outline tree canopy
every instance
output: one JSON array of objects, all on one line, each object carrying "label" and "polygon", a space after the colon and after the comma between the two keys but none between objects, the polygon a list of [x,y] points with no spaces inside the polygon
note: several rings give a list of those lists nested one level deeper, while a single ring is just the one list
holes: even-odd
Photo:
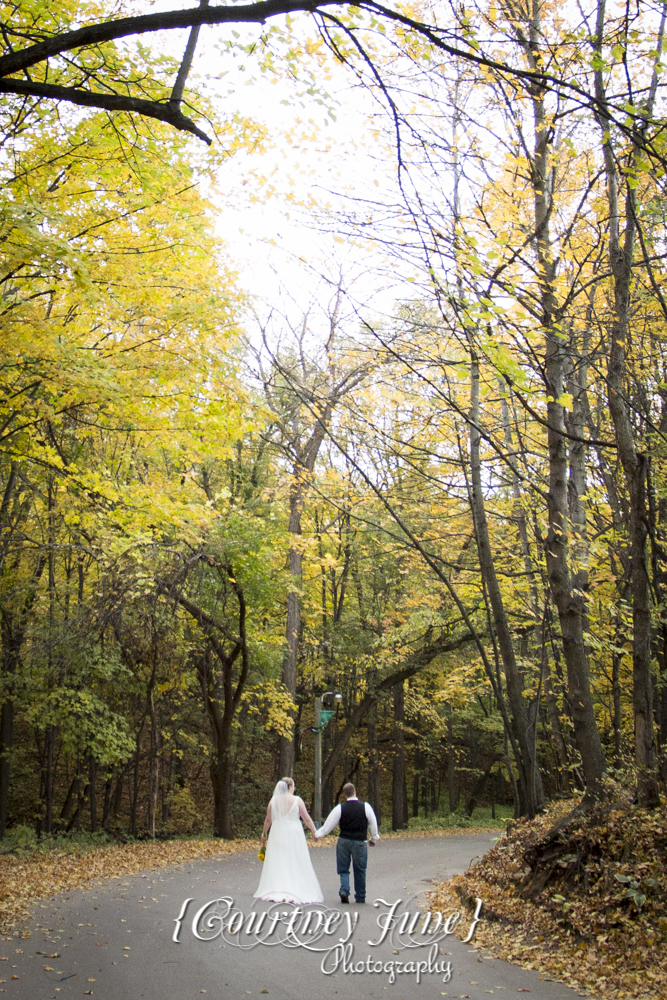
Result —
[{"label": "tree canopy", "polygon": [[[345,781],[355,780],[394,829],[441,812],[465,821],[481,804],[533,817],[552,797],[578,795],[584,808],[626,793],[653,808],[667,780],[667,619],[665,615],[665,249],[664,4],[641,3],[635,12],[602,1],[573,12],[550,2],[401,6],[267,2],[147,13],[129,4],[6,4],[0,75],[6,142],[2,149],[2,363],[0,369],[0,701],[0,836],[27,825],[45,835],[87,828],[153,836],[205,828],[224,838],[255,827],[275,778],[293,771],[312,789],[314,698],[326,692],[343,696],[323,734],[323,805],[331,805]],[[326,275],[328,292],[295,330],[275,311],[260,330],[215,227],[214,184],[221,161],[266,142],[263,129],[188,85],[201,25],[258,24],[258,38],[226,40],[265,69],[324,85],[329,59],[338,59],[386,110],[377,138],[379,156],[392,145],[397,190],[327,219],[342,237],[382,245],[392,262],[408,263],[418,277],[389,317],[347,307],[350,292],[338,275]],[[156,32],[191,29],[182,59],[165,55]]]}]

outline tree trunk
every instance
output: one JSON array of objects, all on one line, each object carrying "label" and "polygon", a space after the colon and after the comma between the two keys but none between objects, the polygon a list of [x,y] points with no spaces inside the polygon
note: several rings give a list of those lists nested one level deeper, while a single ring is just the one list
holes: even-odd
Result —
[{"label": "tree trunk", "polygon": [[[423,773],[420,780],[421,788],[421,796],[422,806],[424,814],[424,819],[428,818],[430,807],[430,785],[429,778],[427,773]],[[419,810],[416,814],[419,815]]]},{"label": "tree trunk", "polygon": [[563,734],[558,704],[549,668],[548,657],[545,653],[545,668],[543,682],[547,711],[555,753],[558,770],[558,779],[559,791],[567,794],[570,789],[570,777],[568,767],[567,745]]},{"label": "tree trunk", "polygon": [[143,719],[136,741],[133,771],[133,785],[131,793],[130,816],[130,832],[132,836],[137,836],[137,817],[139,784],[140,737],[143,727]]},{"label": "tree trunk", "polygon": [[[300,401],[309,403],[315,416],[313,428],[306,442],[300,444],[298,431],[290,447],[293,469],[293,475],[290,493],[290,512],[288,529],[293,541],[289,553],[289,566],[292,582],[287,602],[286,651],[283,662],[282,681],[291,697],[295,699],[296,691],[298,655],[301,624],[301,597],[303,560],[300,544],[302,510],[308,485],[314,470],[319,451],[331,421],[333,410],[342,397],[361,381],[363,369],[345,375],[333,384],[328,380],[334,371],[328,371],[322,384],[314,391],[313,386],[302,385],[301,380],[275,359],[277,369]],[[293,776],[295,756],[295,732],[292,739],[280,736],[279,749],[279,768],[281,776]],[[339,287],[333,312],[330,316],[330,330],[326,348],[328,354],[336,334],[338,312],[342,298],[342,291]],[[335,605],[333,612],[335,617],[338,609]],[[342,611],[342,594],[340,605]]]},{"label": "tree trunk", "polygon": [[[302,554],[298,545],[292,544],[289,551],[289,566],[292,583],[287,600],[286,651],[283,663],[282,682],[293,699],[296,694],[298,650],[301,623],[300,609],[302,580]],[[301,515],[303,499],[303,481],[299,472],[295,472],[295,479],[290,494],[290,507],[289,532],[294,537],[301,537]],[[279,769],[281,776],[293,776],[295,753],[295,739],[281,736],[279,755],[280,762]]]},{"label": "tree trunk", "polygon": [[[292,583],[287,602],[286,644],[287,648],[283,664],[282,681],[293,700],[296,693],[298,654],[301,624],[301,591],[303,580],[303,562],[299,539],[302,533],[301,518],[306,488],[314,469],[316,460],[329,423],[336,398],[335,394],[329,398],[307,442],[299,450],[294,460],[293,477],[290,493],[290,513],[288,529],[295,542],[289,549],[289,565]],[[280,736],[280,776],[293,776],[295,753],[294,733],[292,739]]]},{"label": "tree trunk", "polygon": [[44,771],[44,799],[45,803],[44,824],[44,832],[49,836],[53,830],[53,805],[54,783],[54,761],[55,727],[49,723],[46,728],[45,737],[44,762],[45,766]]},{"label": "tree trunk", "polygon": [[497,577],[489,536],[481,477],[479,391],[479,365],[474,349],[471,344],[471,393],[470,436],[471,502],[481,573],[486,586],[493,615],[493,622],[503,666],[513,726],[513,734],[519,750],[516,762],[519,778],[522,812],[532,819],[543,806],[544,800],[542,782],[535,750],[535,742],[522,692],[523,686],[517,665],[513,642]]},{"label": "tree trunk", "polygon": [[222,667],[222,679],[218,680],[212,668],[212,656],[209,648],[198,667],[214,744],[214,750],[210,764],[210,774],[214,803],[214,815],[213,830],[214,836],[232,840],[234,835],[231,814],[232,768],[232,743],[233,699],[232,664],[220,652],[218,656]]},{"label": "tree trunk", "polygon": [[92,753],[89,758],[90,811],[90,828],[92,833],[97,832],[97,805],[96,792],[97,770],[97,763]]},{"label": "tree trunk", "polygon": [[113,797],[113,803],[111,811],[111,816],[115,819],[120,813],[122,805],[123,788],[125,776],[125,769],[123,769],[118,776]]},{"label": "tree trunk", "polygon": [[[568,678],[568,691],[576,740],[586,783],[585,804],[589,805],[604,797],[603,779],[606,763],[595,716],[590,677],[590,667],[585,642],[586,598],[573,584],[570,565],[568,484],[569,458],[564,402],[568,361],[568,348],[558,314],[555,292],[555,271],[550,242],[551,184],[552,180],[551,151],[552,131],[545,112],[543,87],[536,83],[532,92],[534,131],[534,150],[531,173],[534,197],[535,242],[540,289],[542,324],[545,331],[545,366],[547,401],[547,437],[549,461],[549,484],[547,502],[549,524],[545,548],[547,572],[550,589],[558,613]],[[539,8],[535,4],[530,25],[530,38],[525,51],[532,69],[538,70],[541,65]]]},{"label": "tree trunk", "polygon": [[467,819],[471,819],[479,797],[482,793],[496,762],[495,759],[478,778],[471,794],[466,801],[465,810],[464,814]]},{"label": "tree trunk", "polygon": [[155,840],[160,779],[159,740],[159,730],[154,695],[154,686],[151,685],[149,697],[149,706],[151,726],[150,737],[150,748],[148,794],[148,825],[151,836]]},{"label": "tree trunk", "polygon": [[169,753],[166,785],[163,789],[163,794],[161,816],[162,827],[166,829],[170,816],[170,803],[174,780],[174,753]]},{"label": "tree trunk", "polygon": [[406,825],[405,816],[405,810],[407,798],[405,766],[404,717],[404,683],[400,682],[394,686],[393,693],[394,721],[394,741],[392,775],[392,831],[403,829]]},{"label": "tree trunk", "polygon": [[66,797],[61,810],[59,820],[60,818],[61,823],[66,823],[68,819],[76,791],[77,777],[75,776],[70,784]]},{"label": "tree trunk", "polygon": [[450,813],[454,813],[458,809],[459,799],[459,794],[456,770],[456,759],[453,738],[452,715],[452,707],[448,704],[447,714],[448,751],[447,764],[449,807]]},{"label": "tree trunk", "polygon": [[104,831],[108,830],[110,818],[112,801],[112,788],[113,784],[112,777],[108,776],[105,782],[104,790],[103,811],[102,824]]},{"label": "tree trunk", "polygon": [[3,702],[0,711],[0,839],[4,838],[7,827],[11,773],[11,759],[13,747],[15,706],[14,705],[14,677],[20,662],[20,654],[23,644],[31,610],[37,594],[37,586],[46,563],[40,556],[32,576],[31,584],[21,610],[13,619],[7,614],[3,614],[2,623],[2,671],[4,680]]},{"label": "tree trunk", "polygon": [[9,693],[7,691],[0,712],[0,839],[4,838],[6,832],[8,815],[11,756],[13,745],[14,715],[14,706]]},{"label": "tree trunk", "polygon": [[66,828],[66,832],[70,832],[76,826],[77,833],[81,833],[81,818],[90,789],[90,785],[86,784],[83,789],[83,793],[81,793],[81,780],[80,775],[77,775],[75,790],[77,803],[76,809]]},{"label": "tree trunk", "polygon": [[414,819],[419,816],[419,801],[420,779],[420,756],[418,750],[415,754],[413,770],[412,804],[412,815]]},{"label": "tree trunk", "polygon": [[[228,628],[221,625],[202,608],[196,605],[181,592],[176,598],[198,624],[207,639],[207,648],[197,662],[197,669],[214,744],[214,755],[211,760],[210,772],[214,801],[214,835],[228,840],[234,837],[231,811],[232,799],[232,729],[234,717],[240,706],[248,676],[250,664],[246,630],[247,607],[243,590],[234,573],[232,566],[228,564],[224,566],[229,585],[238,603],[238,635],[231,638]],[[236,683],[233,678],[233,668],[239,657],[241,665]],[[216,655],[219,666],[218,671],[213,669],[212,652]],[[225,650],[225,641],[232,643],[230,651]],[[161,583],[160,588],[168,594],[170,589]]]},{"label": "tree trunk", "polygon": [[213,830],[214,836],[226,839],[233,839],[234,835],[231,816],[232,783],[231,750],[231,732],[227,734],[221,731],[215,756],[211,764],[211,777],[214,799],[214,825]]},{"label": "tree trunk", "polygon": [[620,668],[622,659],[622,654],[614,652],[612,656],[612,698],[613,702],[612,721],[614,748],[614,767],[618,769],[622,767],[621,746],[621,739],[622,735],[621,728],[622,721],[621,704]]},{"label": "tree trunk", "polygon": [[[638,798],[640,806],[653,809],[659,805],[654,732],[651,655],[651,612],[650,583],[647,550],[647,456],[637,450],[626,399],[626,347],[629,330],[633,258],[636,235],[636,191],[626,180],[625,227],[622,241],[619,199],[619,180],[615,154],[612,143],[604,79],[601,68],[595,69],[596,113],[603,135],[603,151],[609,209],[609,255],[614,284],[614,313],[609,332],[607,379],[607,397],[619,455],[624,470],[629,500],[629,524],[633,629],[633,698]],[[605,23],[605,2],[600,0],[597,13],[596,42],[598,52],[602,51]],[[661,59],[658,51],[654,65],[653,81],[648,99],[647,116],[651,116],[657,82],[657,64]],[[630,151],[628,166],[632,168],[641,152],[634,144]],[[663,8],[660,31],[661,40],[664,32],[665,13]]]},{"label": "tree trunk", "polygon": [[[630,508],[630,522],[628,526],[632,567],[631,583],[633,630],[633,698],[638,797],[640,806],[653,809],[659,805],[654,732],[651,654],[651,608],[646,519],[646,480],[647,458],[636,450],[624,396],[623,379],[627,317],[629,309],[632,241],[627,221],[623,265],[612,266],[615,279],[615,317],[611,327],[608,375],[608,400],[628,489]],[[633,212],[634,208],[629,206],[628,211]]]},{"label": "tree trunk", "polygon": [[379,825],[381,821],[381,805],[379,765],[377,742],[377,707],[375,704],[368,713],[368,750],[369,754],[368,773],[368,791],[367,798],[374,810]]}]

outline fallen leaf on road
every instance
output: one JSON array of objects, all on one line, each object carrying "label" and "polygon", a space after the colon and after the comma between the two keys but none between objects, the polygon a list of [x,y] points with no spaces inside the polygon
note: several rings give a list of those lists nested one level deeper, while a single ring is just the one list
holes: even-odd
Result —
[{"label": "fallen leaf on road", "polygon": [[92,978],[88,978],[87,982],[92,983],[96,982],[96,979]]},{"label": "fallen leaf on road", "polygon": [[17,857],[6,855],[0,857],[0,882],[3,892],[0,902],[0,928],[9,932],[35,901],[59,892],[86,888],[99,882],[100,878],[126,878],[148,868],[154,869],[195,860],[233,854],[258,848],[259,842],[254,840],[239,840],[222,845],[216,837],[208,841],[192,842],[172,841],[155,844],[132,844],[97,847],[93,850],[82,849],[72,853],[56,850],[43,854],[36,852],[28,856]]},{"label": "fallen leaf on road", "polygon": [[53,967],[45,966],[43,967],[45,971],[53,971]]}]

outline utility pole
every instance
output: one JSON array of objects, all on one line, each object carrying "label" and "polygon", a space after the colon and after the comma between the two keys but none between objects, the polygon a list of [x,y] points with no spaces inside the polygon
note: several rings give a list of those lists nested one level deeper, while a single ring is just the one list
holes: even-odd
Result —
[{"label": "utility pole", "polygon": [[313,803],[314,821],[317,827],[322,826],[322,734],[334,713],[334,709],[323,709],[322,704],[327,697],[333,697],[335,701],[341,701],[343,696],[338,692],[326,692],[322,695],[314,698],[314,724],[311,730],[315,735],[316,739],[315,748],[315,779]]},{"label": "utility pole", "polygon": [[314,819],[315,825],[319,828],[322,824],[322,724],[321,719],[322,697],[319,696],[314,699],[314,723],[313,730],[315,734],[315,776],[314,799]]}]

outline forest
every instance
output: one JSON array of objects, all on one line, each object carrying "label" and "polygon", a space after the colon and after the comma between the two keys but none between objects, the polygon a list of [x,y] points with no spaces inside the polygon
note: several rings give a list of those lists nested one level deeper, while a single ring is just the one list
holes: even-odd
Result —
[{"label": "forest", "polygon": [[[375,807],[384,829],[402,830],[413,819],[467,823],[482,806],[499,817],[536,817],[554,798],[579,802],[581,810],[623,799],[654,809],[667,785],[667,297],[664,289],[667,138],[663,53],[667,9],[661,0],[559,4],[551,0],[436,0],[386,6],[294,0],[165,10],[134,2],[25,0],[3,3],[0,375],[0,838],[91,832],[132,839],[210,832],[221,839],[258,833],[275,780],[290,773],[310,807],[314,799],[315,700],[323,695],[322,804],[325,815],[350,779]],[[214,100],[191,74],[202,26],[221,40],[224,59],[247,59],[283,85],[325,89],[332,65],[376,100],[377,157],[389,164],[397,185],[326,219],[340,240],[381,246],[389,265],[407,262],[418,276],[386,317],[350,305],[345,279],[331,271],[317,311],[292,324],[275,312],[262,323],[215,225],[225,163],[270,141],[255,122]]]}]

